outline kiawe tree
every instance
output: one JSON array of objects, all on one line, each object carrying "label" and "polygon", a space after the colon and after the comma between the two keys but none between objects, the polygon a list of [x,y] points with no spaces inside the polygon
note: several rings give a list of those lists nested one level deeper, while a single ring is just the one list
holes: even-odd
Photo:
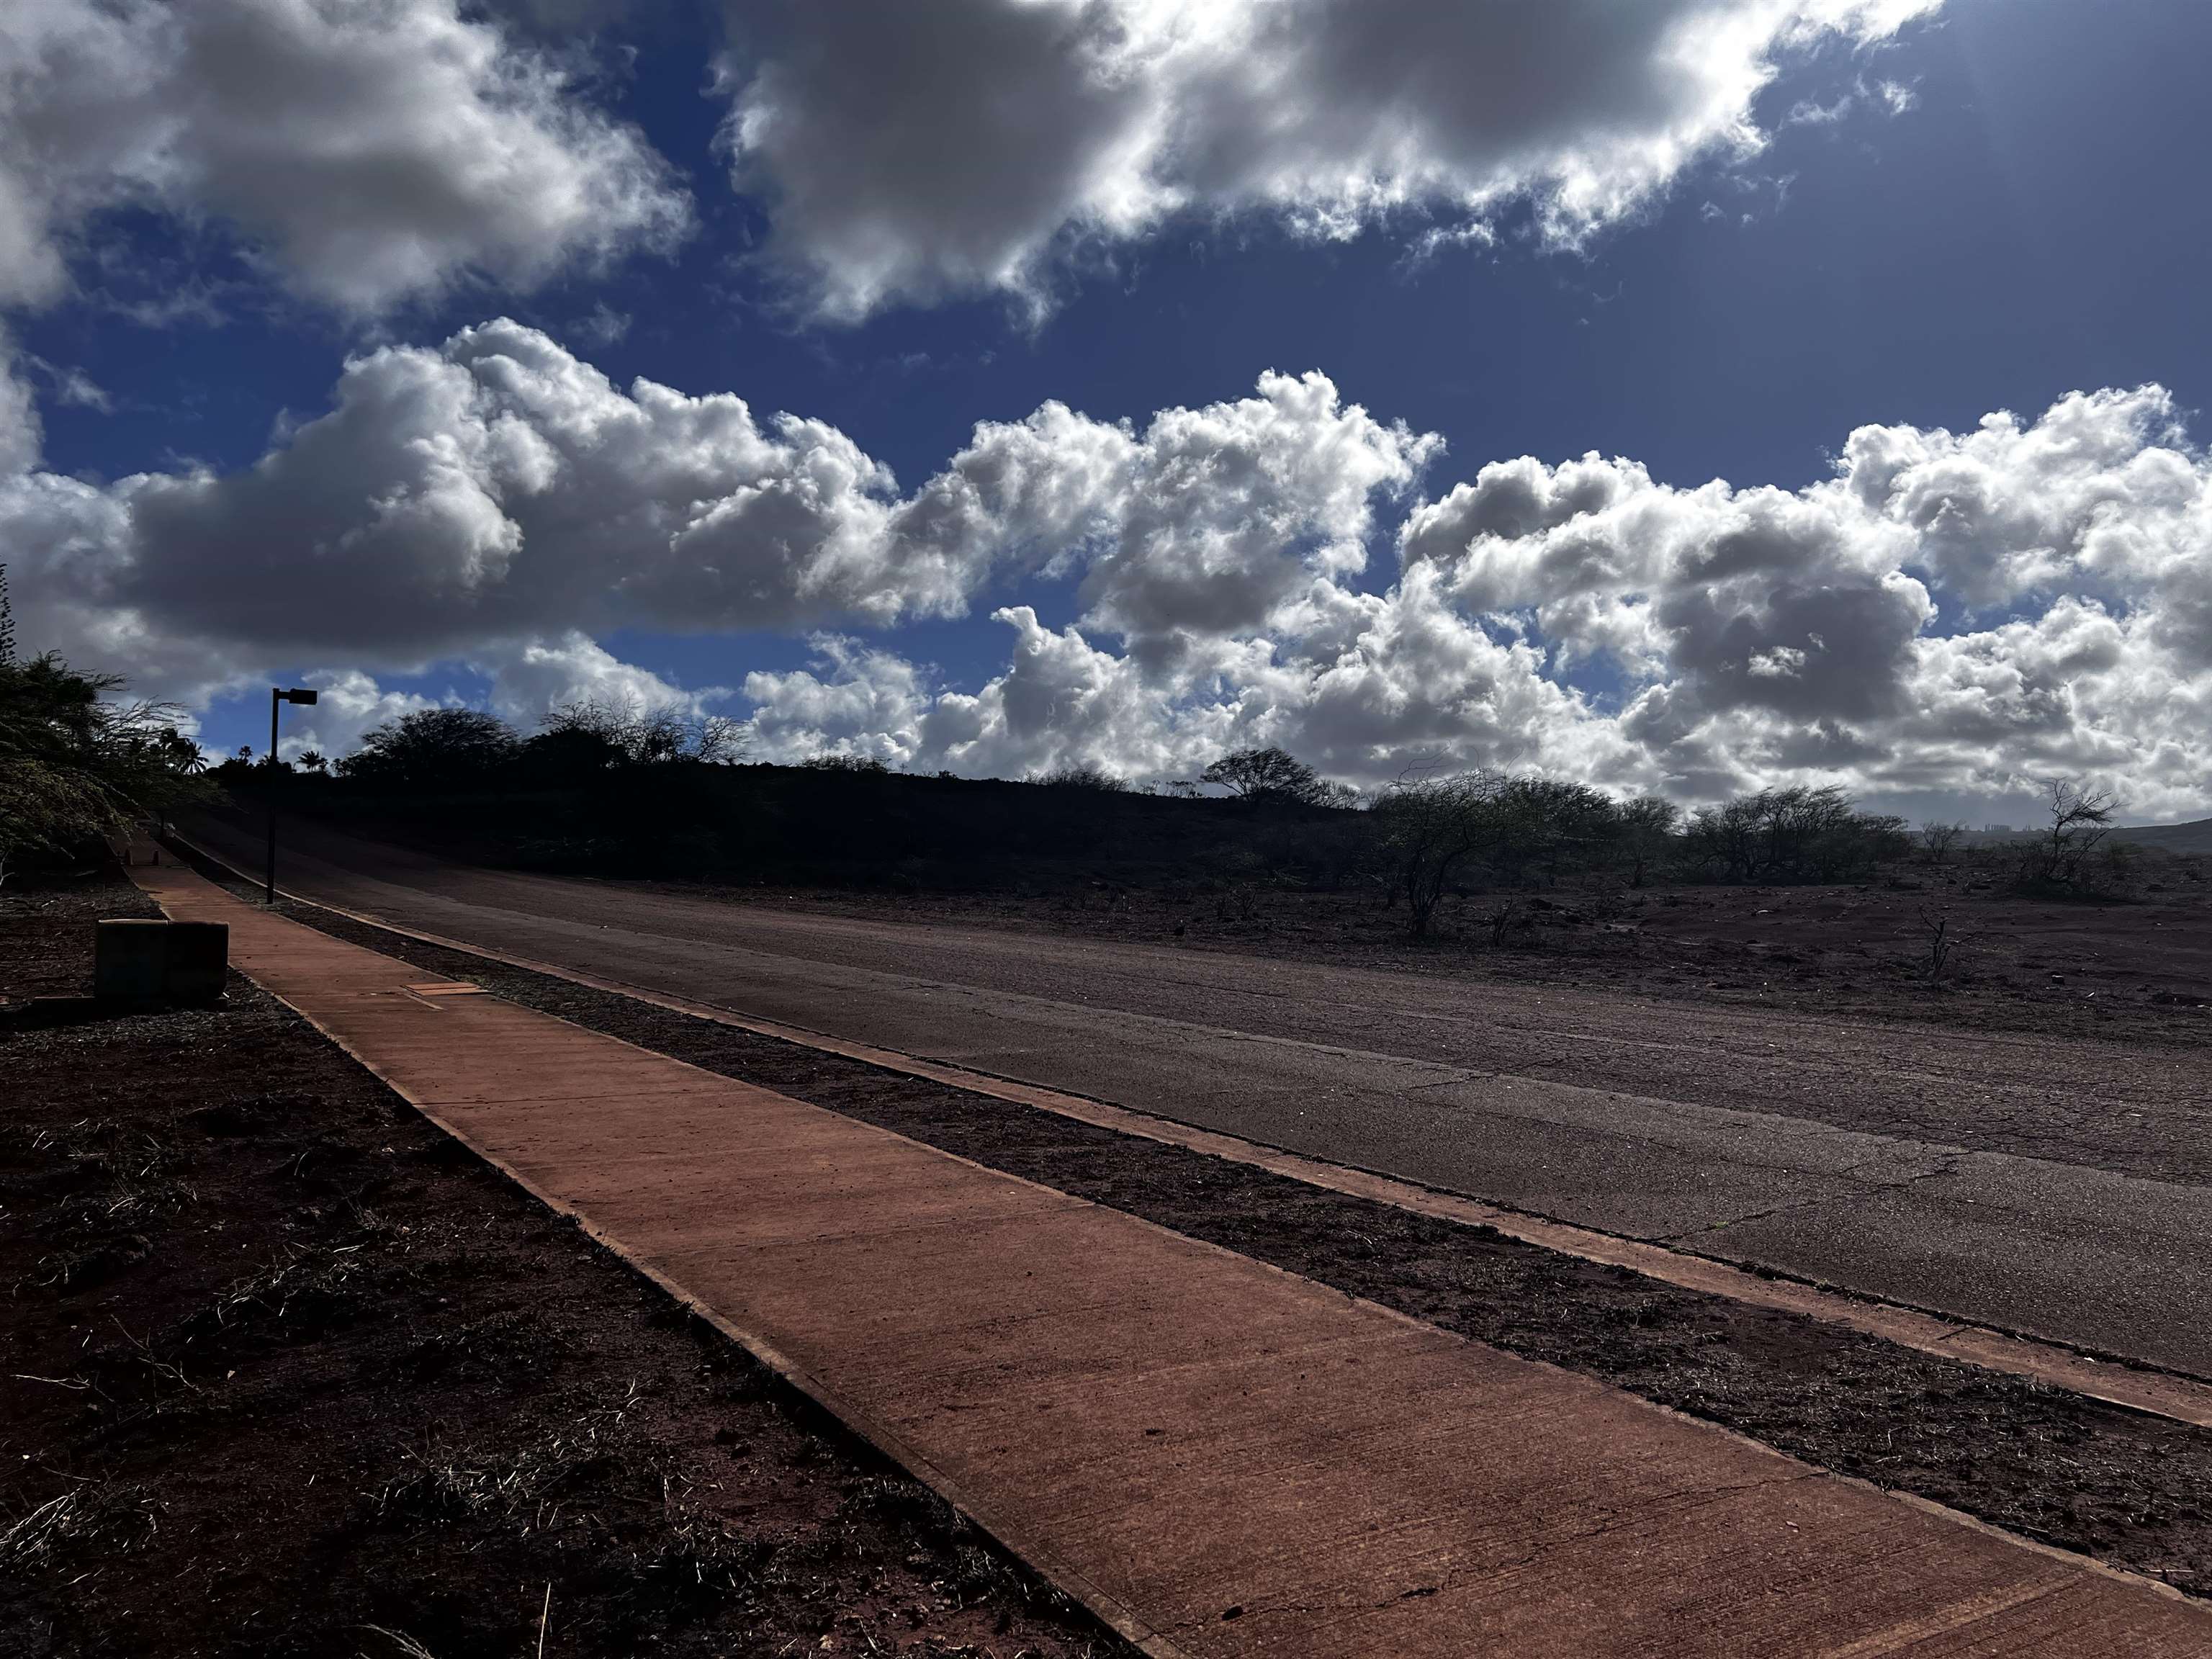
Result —
[{"label": "kiawe tree", "polygon": [[657,765],[678,761],[726,763],[739,759],[744,747],[741,723],[724,716],[702,714],[677,703],[652,704],[609,696],[569,702],[552,708],[526,748],[588,757],[595,755],[602,764]]},{"label": "kiawe tree", "polygon": [[1444,775],[1417,769],[1401,776],[1382,794],[1373,808],[1374,819],[1395,868],[1394,879],[1407,901],[1410,931],[1416,939],[1427,937],[1434,912],[1457,868],[1486,843],[1493,833],[1494,806],[1508,781],[1502,775],[1485,771]]},{"label": "kiawe tree", "polygon": [[2078,779],[2052,779],[2046,781],[2044,791],[2048,826],[2024,851],[2020,878],[2023,887],[2086,887],[2091,869],[2091,856],[2106,840],[2118,807],[2113,793]]},{"label": "kiawe tree", "polygon": [[1230,752],[1208,765],[1201,775],[1201,781],[1226,788],[1237,798],[1253,802],[1273,800],[1313,805],[1349,805],[1355,793],[1321,777],[1313,768],[1278,746],[1245,748]]},{"label": "kiawe tree", "polygon": [[350,781],[415,787],[459,785],[478,781],[514,757],[521,742],[513,728],[493,714],[470,708],[437,708],[414,711],[379,725],[364,736],[360,748],[337,763],[338,775]]}]

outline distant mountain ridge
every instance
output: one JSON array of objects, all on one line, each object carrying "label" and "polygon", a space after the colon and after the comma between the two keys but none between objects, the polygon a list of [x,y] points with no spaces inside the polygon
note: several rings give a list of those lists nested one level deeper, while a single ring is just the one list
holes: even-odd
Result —
[{"label": "distant mountain ridge", "polygon": [[2172,853],[2212,853],[2212,817],[2182,823],[2115,828],[2111,834],[2118,839]]}]

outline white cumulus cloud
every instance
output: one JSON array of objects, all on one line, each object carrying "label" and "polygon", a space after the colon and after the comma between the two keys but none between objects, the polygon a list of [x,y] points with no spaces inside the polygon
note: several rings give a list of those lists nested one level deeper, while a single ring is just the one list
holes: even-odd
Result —
[{"label": "white cumulus cloud", "polygon": [[216,219],[233,228],[252,254],[301,291],[349,312],[366,313],[478,276],[526,286],[567,264],[671,243],[688,223],[689,202],[663,161],[635,127],[608,118],[582,94],[568,59],[520,42],[458,0],[13,0],[0,29],[0,306],[48,302],[68,292],[72,255],[98,239],[102,213],[145,207],[187,221]]},{"label": "white cumulus cloud", "polygon": [[386,672],[448,659],[499,664],[502,687],[584,687],[616,674],[586,635],[619,627],[708,632],[959,615],[987,585],[1041,569],[1079,573],[1093,617],[1158,660],[1180,657],[1260,623],[1303,585],[1352,575],[1364,563],[1374,501],[1409,489],[1436,443],[1344,404],[1325,376],[1264,375],[1249,398],[1162,412],[1141,429],[1047,404],[1020,422],[984,423],[938,475],[903,496],[889,471],[831,426],[792,414],[763,419],[734,394],[687,395],[643,379],[621,388],[541,332],[502,319],[460,331],[438,348],[385,347],[353,358],[341,373],[329,414],[283,431],[249,469],[136,474],[105,486],[40,470],[28,408],[13,427],[16,467],[0,481],[0,523],[21,550],[17,581],[26,615],[51,642],[86,658],[126,663],[142,682],[198,701],[264,663],[325,659]]},{"label": "white cumulus cloud", "polygon": [[[1869,425],[1844,436],[1832,474],[1805,488],[1666,483],[1625,457],[1498,460],[1445,487],[1438,441],[1346,403],[1323,374],[1264,374],[1249,396],[1109,422],[1050,402],[1020,420],[987,422],[933,475],[908,488],[834,426],[641,380],[620,387],[539,331],[494,320],[431,347],[382,347],[347,364],[326,415],[281,430],[256,464],[228,474],[187,468],[102,483],[43,471],[27,398],[0,396],[0,526],[24,639],[196,703],[290,665],[367,678],[465,665],[518,720],[578,696],[744,713],[763,757],[852,751],[926,769],[1020,774],[1075,760],[1143,777],[1187,776],[1229,744],[1279,742],[1344,779],[1374,784],[1416,758],[1533,768],[1698,799],[1781,781],[1833,781],[1894,801],[2008,798],[2062,772],[2106,781],[2143,817],[2212,808],[2212,463],[2160,387],[2072,393],[2033,419],[1999,412],[1966,429]],[[745,675],[740,692],[680,687],[599,642],[611,631],[731,633],[766,629],[811,633],[817,659],[801,669]],[[982,611],[1007,631],[1003,667],[956,679],[902,648],[899,624]],[[331,680],[368,709],[386,694],[368,678]]]},{"label": "white cumulus cloud", "polygon": [[801,6],[728,5],[732,40],[721,71],[732,101],[724,135],[737,185],[769,204],[774,252],[820,314],[851,319],[890,302],[1000,289],[1041,303],[1054,254],[1142,235],[1172,214],[1263,212],[1316,235],[1342,235],[1391,212],[1414,209],[1468,232],[1509,202],[1531,203],[1547,237],[1571,242],[1638,208],[1700,156],[1758,148],[1752,103],[1788,53],[1826,40],[1877,43],[1939,0],[811,0]]}]

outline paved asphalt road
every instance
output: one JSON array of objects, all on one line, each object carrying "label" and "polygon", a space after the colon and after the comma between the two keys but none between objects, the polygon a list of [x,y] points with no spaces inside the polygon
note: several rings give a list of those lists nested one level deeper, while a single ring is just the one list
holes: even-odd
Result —
[{"label": "paved asphalt road", "polygon": [[[1197,950],[835,917],[581,881],[471,870],[302,826],[289,834],[282,879],[290,890],[417,928],[906,1052],[967,1065],[1577,1222],[2212,1376],[2212,1066],[2202,1054],[2018,1036],[1972,1036],[1278,961]],[[204,838],[246,867],[258,867],[258,836],[210,825]]]}]

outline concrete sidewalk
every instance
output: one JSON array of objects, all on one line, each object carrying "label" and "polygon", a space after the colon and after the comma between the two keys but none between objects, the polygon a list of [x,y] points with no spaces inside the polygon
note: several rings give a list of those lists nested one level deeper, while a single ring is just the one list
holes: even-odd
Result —
[{"label": "concrete sidewalk", "polygon": [[410,1099],[684,1294],[1115,1625],[1159,1655],[2148,1656],[2212,1654],[2212,1610],[1928,1508],[1891,1498],[1577,1376],[1522,1361],[1137,1220],[496,1000],[425,984],[421,970],[260,912],[175,866],[131,871],[173,916],[229,922],[236,963],[317,1024]]}]

